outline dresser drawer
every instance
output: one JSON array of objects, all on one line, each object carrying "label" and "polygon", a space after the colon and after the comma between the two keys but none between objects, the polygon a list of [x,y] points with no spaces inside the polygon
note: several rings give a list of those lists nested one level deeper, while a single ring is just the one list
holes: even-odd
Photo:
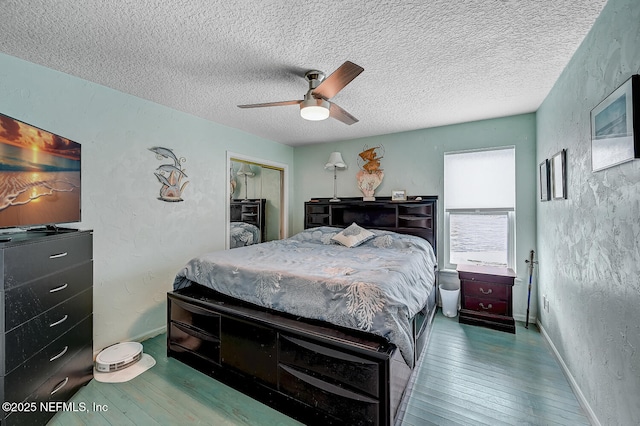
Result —
[{"label": "dresser drawer", "polygon": [[60,304],[7,333],[5,337],[5,374],[10,372],[16,367],[66,332],[77,323],[89,316],[92,312],[92,302],[93,290],[91,288]]},{"label": "dresser drawer", "polygon": [[90,260],[92,256],[92,235],[88,233],[83,233],[79,235],[74,233],[65,235],[59,238],[53,238],[49,240],[9,247],[4,250],[4,284],[5,290],[32,280]]},{"label": "dresser drawer", "polygon": [[[55,414],[55,406],[51,408],[51,412],[44,410],[40,410],[40,404],[52,401],[66,401],[72,397],[78,390],[83,385],[89,382],[93,376],[93,354],[92,345],[83,346],[74,356],[57,371],[52,375],[44,379],[44,383],[39,387],[27,398],[26,402],[35,402],[37,405],[37,411],[27,413],[15,412],[8,416],[2,426],[17,425],[45,425]],[[76,410],[82,407],[76,405]]]},{"label": "dresser drawer", "polygon": [[5,293],[5,330],[9,331],[36,316],[71,297],[91,287],[93,276],[93,263],[91,261],[64,270],[34,281],[26,285],[12,288]]},{"label": "dresser drawer", "polygon": [[92,326],[92,317],[90,316],[36,354],[5,377],[5,400],[15,402],[22,401],[39,387],[45,379],[51,376],[78,353],[86,343],[91,340],[93,331]]},{"label": "dresser drawer", "polygon": [[316,409],[321,410],[335,418],[337,424],[354,425],[377,425],[380,417],[380,404],[378,400],[372,398],[335,385],[324,381],[291,367],[280,364],[278,371],[278,378],[280,391]]},{"label": "dresser drawer", "polygon": [[510,290],[507,286],[503,285],[479,281],[472,281],[464,280],[464,295],[467,296],[479,298],[485,298],[493,300],[508,300]]},{"label": "dresser drawer", "polygon": [[279,350],[278,355],[280,364],[290,366],[307,374],[335,384],[339,387],[365,393],[376,398],[380,397],[378,387],[380,372],[378,363],[309,342],[280,334],[279,341]]},{"label": "dresser drawer", "polygon": [[507,301],[473,297],[465,296],[464,301],[464,308],[468,310],[491,313],[498,315],[507,315],[509,311]]}]

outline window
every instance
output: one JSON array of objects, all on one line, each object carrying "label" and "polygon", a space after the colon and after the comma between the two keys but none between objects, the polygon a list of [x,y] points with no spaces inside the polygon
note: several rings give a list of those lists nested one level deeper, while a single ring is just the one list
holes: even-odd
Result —
[{"label": "window", "polygon": [[473,264],[498,266],[514,268],[515,228],[515,147],[450,153],[444,155],[444,181],[445,227],[446,238],[445,251],[447,267],[454,268],[458,264]]}]

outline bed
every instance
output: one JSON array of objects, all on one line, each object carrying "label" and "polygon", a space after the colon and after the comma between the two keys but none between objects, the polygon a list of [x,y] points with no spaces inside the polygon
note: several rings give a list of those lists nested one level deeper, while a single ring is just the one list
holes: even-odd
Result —
[{"label": "bed", "polygon": [[305,230],[287,239],[202,255],[190,260],[176,276],[173,291],[168,294],[168,319],[167,350],[168,354],[307,424],[390,425],[402,417],[401,403],[413,369],[422,353],[436,306],[437,276],[436,246],[436,197],[419,197],[422,199],[396,202],[386,199],[368,203],[354,198],[331,204],[326,198],[305,203]]},{"label": "bed", "polygon": [[230,248],[234,248],[252,245],[260,242],[260,229],[256,225],[244,222],[230,222]]}]

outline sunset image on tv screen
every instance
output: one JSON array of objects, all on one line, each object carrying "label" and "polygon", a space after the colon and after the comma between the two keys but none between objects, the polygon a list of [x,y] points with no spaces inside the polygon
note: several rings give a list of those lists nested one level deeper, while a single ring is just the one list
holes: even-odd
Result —
[{"label": "sunset image on tv screen", "polygon": [[0,115],[0,227],[21,227],[76,222],[80,220],[81,148],[80,144],[1,114]]}]

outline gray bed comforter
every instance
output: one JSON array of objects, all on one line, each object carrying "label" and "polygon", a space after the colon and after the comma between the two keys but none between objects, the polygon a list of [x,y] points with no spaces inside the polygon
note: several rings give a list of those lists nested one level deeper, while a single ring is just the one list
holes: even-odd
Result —
[{"label": "gray bed comforter", "polygon": [[221,293],[261,306],[307,318],[325,321],[333,324],[380,335],[398,347],[408,365],[413,367],[413,345],[411,319],[425,304],[430,293],[434,290],[436,257],[430,244],[422,238],[372,229],[376,237],[356,247],[348,248],[331,241],[331,237],[340,232],[341,228],[321,227],[306,230],[290,238],[250,246],[204,254],[189,261],[175,278],[174,290],[189,286],[195,283],[211,288]]},{"label": "gray bed comforter", "polygon": [[230,222],[230,248],[234,248],[238,247],[247,246],[258,243],[260,243],[260,229],[255,225],[243,222]]}]

